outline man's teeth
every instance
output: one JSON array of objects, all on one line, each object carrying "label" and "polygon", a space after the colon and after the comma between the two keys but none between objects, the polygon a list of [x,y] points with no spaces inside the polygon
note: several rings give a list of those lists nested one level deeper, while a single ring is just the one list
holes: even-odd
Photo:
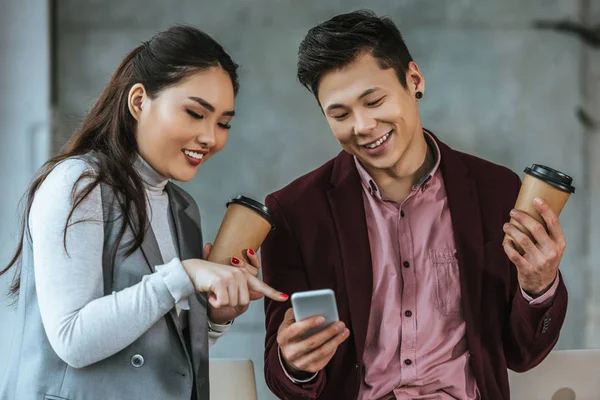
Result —
[{"label": "man's teeth", "polygon": [[369,149],[373,149],[378,147],[386,141],[389,137],[391,133],[392,132],[388,132],[385,136],[381,138],[373,144],[368,145],[364,146]]},{"label": "man's teeth", "polygon": [[204,155],[200,153],[192,152],[194,151],[184,150],[184,154],[185,154],[193,158],[200,160],[202,159]]}]

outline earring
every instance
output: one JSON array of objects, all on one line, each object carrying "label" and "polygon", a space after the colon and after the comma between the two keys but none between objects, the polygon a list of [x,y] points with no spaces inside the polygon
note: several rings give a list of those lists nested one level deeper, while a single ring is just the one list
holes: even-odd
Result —
[{"label": "earring", "polygon": [[417,91],[415,95],[417,99],[422,99],[423,97],[423,93],[421,91]]}]

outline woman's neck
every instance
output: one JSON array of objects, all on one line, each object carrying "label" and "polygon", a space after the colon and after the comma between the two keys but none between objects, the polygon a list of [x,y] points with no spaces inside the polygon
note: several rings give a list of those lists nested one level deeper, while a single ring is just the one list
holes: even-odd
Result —
[{"label": "woman's neck", "polygon": [[149,164],[146,162],[142,156],[138,154],[137,158],[134,164],[135,168],[142,178],[146,187],[149,192],[153,193],[162,194],[166,185],[168,182],[168,178],[157,171]]}]

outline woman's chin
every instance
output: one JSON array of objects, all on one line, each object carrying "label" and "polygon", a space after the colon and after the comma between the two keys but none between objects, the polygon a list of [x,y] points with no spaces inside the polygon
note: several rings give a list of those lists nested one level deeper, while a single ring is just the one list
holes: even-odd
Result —
[{"label": "woman's chin", "polygon": [[170,179],[175,180],[181,182],[188,182],[194,179],[197,173],[199,168],[205,163],[203,162],[199,165],[192,165],[186,162],[186,163],[182,165],[178,165],[170,171],[169,176]]},{"label": "woman's chin", "polygon": [[196,171],[192,172],[194,173],[185,172],[187,173],[180,173],[172,177],[171,179],[181,182],[188,182],[194,179],[195,175],[196,175]]},{"label": "woman's chin", "polygon": [[197,172],[197,168],[191,168],[187,166],[183,168],[178,168],[167,175],[169,179],[174,180],[180,182],[188,182],[192,180],[195,176]]}]

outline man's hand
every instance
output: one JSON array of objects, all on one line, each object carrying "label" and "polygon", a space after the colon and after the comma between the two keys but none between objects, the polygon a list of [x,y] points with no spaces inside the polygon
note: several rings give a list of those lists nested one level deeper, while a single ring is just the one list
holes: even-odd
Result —
[{"label": "man's hand", "polygon": [[[552,211],[547,203],[537,197],[534,201],[534,206],[546,223],[548,230],[540,223],[525,212],[515,210],[511,210],[511,217],[526,228],[533,235],[533,240],[517,228],[514,224],[508,223],[504,225],[504,231],[508,236],[503,243],[504,251],[517,268],[519,283],[522,289],[533,296],[539,296],[549,289],[556,278],[560,262],[566,247],[566,242],[558,216]],[[515,249],[514,240],[523,250],[523,256]]]},{"label": "man's hand", "polygon": [[349,336],[349,331],[341,321],[336,322],[320,332],[308,337],[305,335],[309,330],[322,325],[326,320],[320,316],[313,317],[299,322],[295,321],[292,307],[286,311],[286,312],[277,334],[277,341],[280,348],[283,361],[286,365],[289,372],[296,377],[300,377],[304,373],[315,373],[323,369],[331,359],[335,353],[339,345],[345,341]]}]

